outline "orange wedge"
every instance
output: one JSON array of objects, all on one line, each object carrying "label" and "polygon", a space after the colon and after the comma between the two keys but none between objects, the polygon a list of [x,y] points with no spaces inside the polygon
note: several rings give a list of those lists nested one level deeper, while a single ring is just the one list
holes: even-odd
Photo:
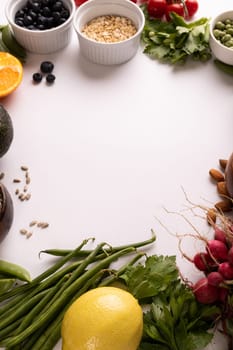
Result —
[{"label": "orange wedge", "polygon": [[23,68],[21,63],[16,57],[12,55],[7,52],[0,52],[0,98],[8,95],[11,93],[18,87],[22,80],[23,74]]}]

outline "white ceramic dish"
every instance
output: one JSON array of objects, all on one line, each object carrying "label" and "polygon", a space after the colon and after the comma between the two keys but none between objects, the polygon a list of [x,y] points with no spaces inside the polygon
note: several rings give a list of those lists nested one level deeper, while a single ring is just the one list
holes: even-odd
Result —
[{"label": "white ceramic dish", "polygon": [[[129,0],[89,0],[79,7],[76,11],[73,22],[75,30],[77,34],[81,53],[89,60],[97,64],[110,65],[121,64],[131,59],[136,53],[138,49],[140,40],[140,36],[144,26],[145,20],[143,12],[136,4]],[[82,29],[85,24],[94,18],[103,15],[115,15],[128,17],[133,22],[137,29],[137,32],[130,38],[123,41],[112,43],[105,43],[92,40],[87,37],[82,33]]]},{"label": "white ceramic dish", "polygon": [[15,37],[20,44],[27,50],[34,53],[39,54],[48,54],[60,50],[66,46],[67,46],[71,38],[72,29],[72,23],[73,17],[75,10],[75,4],[73,0],[63,0],[64,5],[67,7],[70,12],[70,16],[64,23],[57,27],[49,29],[43,30],[30,30],[16,25],[14,20],[16,12],[20,9],[26,4],[27,0],[9,0],[6,5],[5,12],[8,21],[11,27]]},{"label": "white ceramic dish", "polygon": [[233,49],[225,46],[218,40],[215,37],[213,33],[214,28],[217,22],[220,21],[227,19],[232,19],[233,21],[233,10],[231,11],[227,11],[220,14],[214,18],[212,20],[210,24],[210,46],[213,53],[216,58],[221,61],[227,64],[232,65],[233,65]]}]

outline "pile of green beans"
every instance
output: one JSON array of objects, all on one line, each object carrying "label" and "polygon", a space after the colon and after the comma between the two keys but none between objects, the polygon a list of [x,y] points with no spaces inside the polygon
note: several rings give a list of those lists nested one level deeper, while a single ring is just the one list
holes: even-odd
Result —
[{"label": "pile of green beans", "polygon": [[216,22],[216,23],[213,29],[213,33],[215,38],[219,41],[225,46],[229,48],[233,49],[233,19],[227,19],[220,21]]},{"label": "pile of green beans", "polygon": [[[88,290],[95,287],[108,285],[119,278],[124,273],[128,266],[135,264],[144,255],[144,252],[137,251],[137,248],[148,245],[154,242],[156,238],[152,230],[152,237],[146,241],[138,242],[123,246],[111,248],[107,243],[100,243],[92,250],[84,250],[83,247],[88,243],[88,239],[83,241],[76,249],[64,252],[59,250],[52,250],[51,254],[56,255],[63,255],[48,269],[31,281],[18,286],[5,293],[0,293],[0,347],[4,347],[8,350],[52,350],[61,337],[61,326],[62,320],[66,311],[73,302],[81,295]],[[125,263],[116,270],[111,268],[111,264],[120,258],[128,255],[133,255],[131,259]],[[49,250],[43,251],[50,254]]]}]

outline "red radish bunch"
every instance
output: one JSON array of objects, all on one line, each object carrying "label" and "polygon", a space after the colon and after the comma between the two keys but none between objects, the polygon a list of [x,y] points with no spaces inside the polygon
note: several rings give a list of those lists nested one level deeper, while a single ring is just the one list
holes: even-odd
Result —
[{"label": "red radish bunch", "polygon": [[232,243],[233,231],[228,227],[226,231],[216,226],[214,229],[214,239],[206,241],[206,251],[197,253],[192,260],[197,269],[204,272],[205,276],[196,282],[193,287],[193,291],[196,298],[200,303],[209,304],[218,302],[221,303],[225,303],[227,299],[227,295],[230,293],[231,283],[233,286],[233,247]]}]

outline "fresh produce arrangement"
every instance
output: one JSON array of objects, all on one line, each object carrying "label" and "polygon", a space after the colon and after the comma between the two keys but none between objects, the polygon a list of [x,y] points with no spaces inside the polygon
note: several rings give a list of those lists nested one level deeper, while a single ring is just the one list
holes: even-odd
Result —
[{"label": "fresh produce arrangement", "polygon": [[[197,232],[189,237],[202,241],[205,247],[191,258],[181,250],[184,257],[193,264],[200,274],[199,280],[194,283],[180,273],[175,256],[150,255],[146,249],[155,243],[156,237],[153,231],[150,239],[121,246],[112,246],[104,241],[89,249],[84,249],[88,245],[93,244],[94,238],[83,240],[77,248],[69,250],[53,249],[43,249],[39,255],[54,257],[55,261],[48,269],[32,279],[29,271],[22,266],[0,259],[0,346],[6,349],[52,350],[61,338],[63,350],[87,349],[91,343],[91,350],[199,350],[210,344],[216,331],[227,337],[229,344],[229,350],[233,348],[233,287],[233,221],[228,214],[232,211],[233,205],[233,153],[228,160],[224,159],[219,160],[220,169],[210,169],[209,174],[216,186],[221,199],[213,208],[203,208],[213,236],[209,239]],[[199,7],[197,0],[149,0],[139,5],[143,10],[146,21],[142,36],[143,52],[153,58],[169,64],[181,64],[190,59],[204,63],[212,58],[212,53],[209,44],[209,18],[192,19]],[[8,24],[0,27],[0,97],[4,97],[12,93],[21,83],[23,76],[23,68],[22,63],[26,63],[27,53],[15,39]],[[44,0],[40,1],[28,0],[26,5],[16,13],[15,21],[19,26],[32,30],[46,30],[63,24],[70,16],[69,11],[60,0]],[[14,211],[11,195],[0,179],[0,242],[5,238],[12,226]],[[14,131],[11,118],[4,106],[0,103],[0,158],[6,155],[13,141]],[[40,64],[38,71],[32,75],[32,81],[37,84],[44,78],[49,85],[53,84],[56,78],[54,74],[54,62],[44,59]],[[232,47],[233,22],[227,19],[216,25],[214,32],[217,38],[227,47]],[[214,63],[216,67],[227,73],[233,74],[233,67],[215,59]],[[24,168],[26,174],[27,186],[30,182],[28,169]],[[30,238],[30,232],[24,229],[21,233]],[[48,222],[39,222],[42,228],[48,227]],[[18,192],[19,199],[26,200],[31,197],[19,197],[23,194]],[[75,0],[77,6],[87,0]],[[30,195],[24,187],[24,195]]]}]

